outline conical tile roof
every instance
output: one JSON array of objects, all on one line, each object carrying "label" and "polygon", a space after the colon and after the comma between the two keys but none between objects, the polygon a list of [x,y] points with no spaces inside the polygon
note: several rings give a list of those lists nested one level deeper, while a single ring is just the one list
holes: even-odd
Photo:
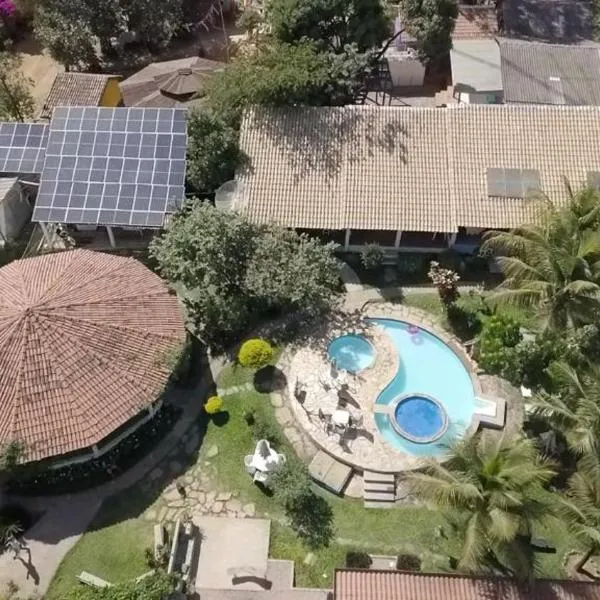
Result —
[{"label": "conical tile roof", "polygon": [[185,338],[183,314],[178,301],[160,278],[136,260],[84,250],[74,250],[15,261],[0,269],[0,442],[19,440],[26,445],[26,460],[38,460],[83,449],[97,443],[153,402],[170,376],[164,355],[179,347]]}]

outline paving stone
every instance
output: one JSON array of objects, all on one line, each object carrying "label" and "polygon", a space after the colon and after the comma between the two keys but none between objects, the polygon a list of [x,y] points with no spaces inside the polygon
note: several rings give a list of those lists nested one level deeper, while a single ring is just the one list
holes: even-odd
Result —
[{"label": "paving stone", "polygon": [[218,455],[218,448],[216,445],[212,445],[212,446],[208,448],[206,455],[207,458],[212,458]]},{"label": "paving stone", "polygon": [[221,492],[217,494],[216,499],[217,501],[221,501],[225,502],[231,499],[233,493],[229,492]]},{"label": "paving stone", "polygon": [[243,506],[242,510],[244,514],[245,515],[249,517],[254,517],[256,512],[255,505],[254,503],[250,503]]},{"label": "paving stone", "polygon": [[176,488],[172,488],[165,492],[162,496],[167,502],[169,502],[177,500],[181,498],[180,494]]},{"label": "paving stone", "polygon": [[239,500],[235,499],[227,502],[226,506],[228,511],[239,512],[242,508],[242,504]]},{"label": "paving stone", "polygon": [[207,503],[211,503],[215,501],[216,496],[216,492],[214,490],[209,492],[206,495],[206,501]]},{"label": "paving stone", "polygon": [[215,513],[217,514],[222,512],[223,508],[223,503],[218,501],[213,504],[211,509],[213,513]]},{"label": "paving stone", "polygon": [[294,427],[284,427],[284,434],[293,445],[300,444],[302,443],[301,437],[299,431]]},{"label": "paving stone", "polygon": [[283,399],[281,395],[276,393],[272,393],[271,395],[270,393],[270,402],[273,407],[278,408],[284,407],[283,406]]},{"label": "paving stone", "polygon": [[181,508],[185,507],[187,503],[186,500],[180,499],[176,500],[169,503],[169,508]]},{"label": "paving stone", "polygon": [[275,414],[276,418],[281,424],[286,425],[293,422],[293,418],[291,413],[289,409],[285,406],[281,408],[276,409]]}]

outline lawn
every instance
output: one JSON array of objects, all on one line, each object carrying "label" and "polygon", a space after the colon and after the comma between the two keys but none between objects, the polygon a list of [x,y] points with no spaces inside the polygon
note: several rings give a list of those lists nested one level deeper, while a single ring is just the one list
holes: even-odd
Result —
[{"label": "lawn", "polygon": [[[293,451],[281,432],[267,394],[260,393],[253,388],[224,396],[223,415],[208,422],[201,448],[190,467],[200,464],[212,476],[216,491],[236,491],[243,503],[255,503],[257,515],[272,519],[271,557],[294,560],[296,565],[296,585],[310,587],[326,587],[332,584],[333,569],[344,565],[346,552],[353,548],[379,554],[413,553],[421,556],[423,570],[449,570],[449,557],[459,548],[443,534],[443,523],[440,515],[423,507],[409,506],[391,510],[364,509],[361,501],[339,498],[319,488],[314,488],[327,499],[333,510],[335,538],[328,547],[317,549],[307,547],[286,524],[283,512],[274,500],[252,483],[243,466],[243,455],[253,452],[255,436],[245,417],[250,410],[269,427],[277,429],[281,440],[277,450],[290,455]],[[144,549],[151,545],[152,524],[139,517],[157,496],[143,495],[138,486],[106,503],[94,523],[63,561],[47,596],[49,600],[59,599],[63,591],[76,584],[75,575],[84,569],[111,581],[118,581],[137,576],[147,569],[144,563]],[[550,526],[536,533],[557,546],[557,554],[539,554],[542,573],[547,576],[559,577],[564,575],[563,556],[574,546],[563,524],[555,519]],[[253,382],[255,372],[231,365],[220,375],[218,387],[225,389]],[[434,294],[410,294],[410,303],[423,308],[426,302],[434,311],[439,300]],[[208,460],[207,451],[216,447],[219,452]]]}]

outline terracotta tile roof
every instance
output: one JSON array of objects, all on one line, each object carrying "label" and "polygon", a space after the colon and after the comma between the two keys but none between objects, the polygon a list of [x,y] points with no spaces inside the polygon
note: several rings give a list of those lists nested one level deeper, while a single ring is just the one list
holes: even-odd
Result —
[{"label": "terracotta tile roof", "polygon": [[328,229],[362,228],[367,229],[398,229],[421,231],[453,231],[455,227],[447,181],[447,151],[444,143],[445,113],[442,109],[371,107],[256,109],[247,116],[242,127],[241,146],[251,159],[250,169],[243,177],[245,210],[258,222],[277,221],[289,227]]},{"label": "terracotta tile roof", "polygon": [[600,584],[574,581],[538,580],[528,589],[517,585],[513,580],[488,577],[472,577],[464,575],[415,573],[391,571],[337,569],[335,573],[334,586],[334,600],[551,600],[598,600],[600,596]]},{"label": "terracotta tile roof", "polygon": [[45,118],[49,118],[54,108],[58,106],[99,106],[108,81],[118,77],[114,75],[80,73],[76,72],[64,72],[56,75],[54,82],[43,107],[41,116]]},{"label": "terracotta tile roof", "polygon": [[458,9],[458,13],[452,38],[456,40],[475,39],[487,38],[495,36],[498,32],[498,27],[496,9],[493,5],[468,6],[459,5]]},{"label": "terracotta tile roof", "polygon": [[564,175],[576,186],[586,183],[588,171],[600,171],[600,107],[480,106],[447,108],[366,107],[255,109],[247,114],[242,126],[241,147],[249,158],[249,166],[240,176],[242,191],[238,207],[259,223],[274,221],[289,227],[323,229],[372,229],[435,232],[455,232],[459,226],[485,228],[507,228],[515,226],[532,217],[532,205],[527,199],[488,197],[486,174],[488,168],[518,168],[539,170],[543,190],[557,203],[565,198]]},{"label": "terracotta tile roof", "polygon": [[170,374],[160,358],[185,339],[183,316],[178,301],[160,278],[136,260],[83,250],[74,250],[16,261],[0,268],[0,287],[3,291],[0,301],[0,441],[21,440],[27,445],[27,460],[37,460],[86,448],[98,442],[154,401]]}]

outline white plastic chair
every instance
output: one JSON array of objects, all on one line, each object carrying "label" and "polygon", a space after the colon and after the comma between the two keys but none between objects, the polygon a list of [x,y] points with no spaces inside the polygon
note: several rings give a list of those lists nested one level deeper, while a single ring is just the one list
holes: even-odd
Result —
[{"label": "white plastic chair", "polygon": [[253,455],[246,455],[244,458],[244,463],[246,470],[250,475],[254,475],[254,474],[256,470],[253,465]]}]

